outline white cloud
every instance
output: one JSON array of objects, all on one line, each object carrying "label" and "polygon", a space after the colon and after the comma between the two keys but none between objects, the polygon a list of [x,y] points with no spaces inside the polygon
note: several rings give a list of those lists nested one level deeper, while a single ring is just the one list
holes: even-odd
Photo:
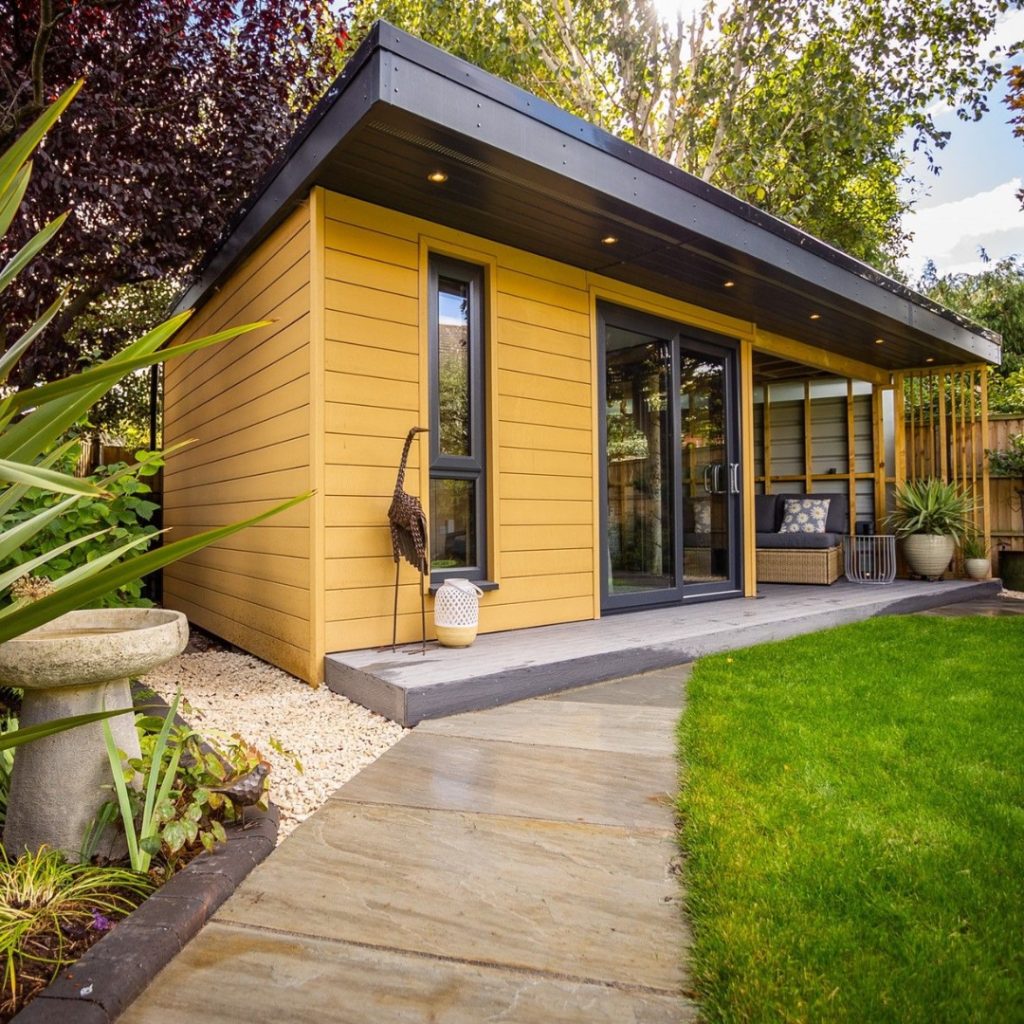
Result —
[{"label": "white cloud", "polygon": [[906,227],[915,234],[903,267],[914,277],[920,272],[926,260],[931,259],[942,273],[976,272],[984,266],[978,254],[978,247],[984,248],[991,258],[998,259],[1015,252],[1024,251],[1024,220],[1016,194],[1023,184],[1018,176],[991,189],[957,200],[914,211],[906,220]]}]

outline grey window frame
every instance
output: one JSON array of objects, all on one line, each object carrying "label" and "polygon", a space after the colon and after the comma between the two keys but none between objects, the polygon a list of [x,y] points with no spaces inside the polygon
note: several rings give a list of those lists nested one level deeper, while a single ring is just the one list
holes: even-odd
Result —
[{"label": "grey window frame", "polygon": [[[471,566],[431,570],[431,584],[438,585],[448,578],[463,578],[478,581],[487,580],[486,428],[485,315],[485,270],[483,266],[432,253],[428,260],[429,369],[429,418],[430,482],[439,479],[475,481],[476,564]],[[469,285],[469,372],[470,456],[445,455],[440,449],[439,353],[439,284],[441,277]]]}]

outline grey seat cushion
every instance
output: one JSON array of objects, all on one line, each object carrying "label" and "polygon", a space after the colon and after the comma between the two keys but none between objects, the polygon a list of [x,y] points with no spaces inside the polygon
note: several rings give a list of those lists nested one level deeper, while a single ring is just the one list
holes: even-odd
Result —
[{"label": "grey seat cushion", "polygon": [[[800,499],[812,498],[817,499],[829,499],[829,505],[825,528],[826,534],[833,534],[842,535],[848,533],[848,517],[849,505],[847,496],[840,493],[821,492],[813,494],[797,493],[779,494],[780,504],[784,509],[784,502],[780,501],[787,498]],[[760,532],[760,524],[756,528]]]},{"label": "grey seat cushion", "polygon": [[756,532],[756,547],[761,548],[801,550],[824,549],[834,548],[841,543],[841,535],[833,533],[822,533],[816,534],[796,533]]},{"label": "grey seat cushion", "polygon": [[777,495],[755,495],[755,529],[757,533],[778,531],[780,523],[780,502]]}]

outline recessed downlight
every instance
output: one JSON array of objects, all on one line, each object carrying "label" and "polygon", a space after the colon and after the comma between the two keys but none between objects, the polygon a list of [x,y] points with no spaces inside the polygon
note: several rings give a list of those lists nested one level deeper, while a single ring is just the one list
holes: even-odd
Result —
[{"label": "recessed downlight", "polygon": [[618,243],[619,239],[616,235],[608,234],[601,239],[602,244],[610,246]]},{"label": "recessed downlight", "polygon": [[735,286],[735,281],[731,280],[727,280],[723,282],[723,287],[727,288],[731,288]]},{"label": "recessed downlight", "polygon": [[813,313],[809,315],[809,319],[813,321],[819,320],[821,318],[821,314],[817,313]]},{"label": "recessed downlight", "polygon": [[925,363],[930,364],[935,362],[935,358],[933,357],[926,357],[925,362]]},{"label": "recessed downlight", "polygon": [[442,170],[436,170],[431,172],[427,176],[427,180],[433,183],[438,184],[445,183],[448,179],[448,174]]},{"label": "recessed downlight", "polygon": [[885,343],[885,339],[881,338],[877,338],[873,340],[876,345],[880,345]]}]

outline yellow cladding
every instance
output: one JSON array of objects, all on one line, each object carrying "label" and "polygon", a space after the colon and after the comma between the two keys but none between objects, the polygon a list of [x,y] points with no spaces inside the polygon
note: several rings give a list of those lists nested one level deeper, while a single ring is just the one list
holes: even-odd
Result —
[{"label": "yellow cladding", "polygon": [[[166,472],[166,520],[182,536],[247,515],[310,487],[316,498],[266,525],[246,531],[166,572],[166,599],[201,625],[315,684],[322,679],[323,653],[390,643],[394,572],[386,515],[404,437],[410,426],[428,424],[426,267],[433,251],[483,266],[486,292],[488,557],[496,589],[485,594],[480,608],[483,633],[599,616],[600,544],[597,425],[596,304],[607,300],[742,340],[744,431],[752,435],[750,379],[753,347],[880,381],[881,373],[764,332],[742,321],[400,213],[315,188],[307,201],[265,240],[205,305],[181,339],[268,316],[273,326],[168,367],[165,394],[167,443],[193,436],[197,444],[171,459]],[[399,640],[419,639],[419,580],[412,567],[402,564],[399,598]],[[428,439],[423,435],[412,446],[405,486],[429,507]]]},{"label": "yellow cladding", "polygon": [[[358,648],[390,642],[394,571],[386,518],[403,441],[409,426],[428,424],[425,270],[429,253],[438,252],[485,266],[489,326],[486,352],[489,391],[488,476],[490,563],[500,589],[486,594],[481,607],[482,631],[592,617],[595,526],[592,501],[596,484],[592,470],[593,355],[590,340],[590,297],[585,273],[351,199],[328,193],[325,198],[325,405],[326,639],[331,651]],[[420,635],[418,574],[403,562],[399,600],[399,638],[408,642]],[[428,504],[428,442],[425,436],[413,444],[404,487]]]},{"label": "yellow cladding", "polygon": [[[184,341],[234,325],[266,318],[275,321],[271,326],[165,365],[165,445],[193,437],[196,443],[170,457],[165,474],[165,522],[175,538],[251,515],[310,488],[310,221],[308,205],[301,206],[252,253],[196,315],[179,338]],[[247,530],[164,570],[165,603],[186,613],[191,621],[305,679],[317,682],[323,669],[314,664],[311,623],[309,507],[301,505],[263,527]]]}]

